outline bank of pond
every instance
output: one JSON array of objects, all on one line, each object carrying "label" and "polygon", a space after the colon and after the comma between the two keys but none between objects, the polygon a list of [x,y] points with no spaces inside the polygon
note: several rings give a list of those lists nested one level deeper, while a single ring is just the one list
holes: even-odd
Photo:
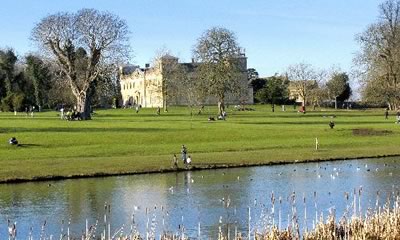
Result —
[{"label": "bank of pond", "polygon": [[143,239],[187,239],[246,239],[250,238],[267,239],[295,239],[299,237],[307,239],[320,239],[329,236],[333,239],[359,239],[364,236],[399,239],[400,211],[399,207],[400,159],[395,157],[326,162],[306,163],[298,163],[283,165],[181,172],[66,180],[61,181],[33,182],[0,185],[0,235],[2,239],[16,232],[18,239],[59,239],[99,239],[134,239],[139,236]]}]

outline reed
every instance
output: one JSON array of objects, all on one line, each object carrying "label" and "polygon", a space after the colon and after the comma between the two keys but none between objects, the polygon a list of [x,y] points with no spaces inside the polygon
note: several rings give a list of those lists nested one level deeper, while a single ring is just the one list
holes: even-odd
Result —
[{"label": "reed", "polygon": [[[275,197],[272,192],[270,214],[266,213],[261,214],[263,226],[251,226],[251,208],[248,206],[249,224],[247,232],[239,232],[235,226],[234,234],[230,234],[230,231],[224,231],[224,222],[221,216],[219,220],[217,240],[242,240],[246,239],[263,240],[286,240],[297,239],[312,240],[316,239],[337,240],[382,239],[400,239],[400,197],[399,193],[391,193],[383,206],[379,205],[380,197],[380,193],[377,191],[377,198],[375,208],[370,208],[363,212],[357,211],[350,211],[352,207],[360,209],[357,201],[352,201],[340,219],[336,219],[335,209],[331,209],[329,215],[324,218],[322,212],[319,218],[314,223],[313,227],[309,230],[305,225],[301,230],[299,222],[303,219],[299,219],[295,203],[296,201],[296,193],[292,192],[288,198],[288,202],[291,206],[290,221],[286,228],[280,229],[281,222],[280,218],[277,225],[274,219]],[[91,225],[86,221],[85,229],[80,237],[70,236],[69,227],[66,234],[64,230],[64,220],[61,225],[61,234],[57,237],[46,233],[46,221],[39,227],[40,231],[39,240],[79,240],[157,240],[155,239],[166,240],[208,239],[206,236],[202,237],[199,223],[196,236],[190,236],[186,231],[186,227],[181,223],[176,231],[169,231],[165,230],[165,226],[161,226],[162,230],[158,232],[156,209],[146,209],[146,215],[148,218],[149,224],[144,233],[139,233],[133,214],[130,227],[121,226],[116,229],[111,229],[110,217],[111,209],[110,205],[105,204],[104,224],[103,229],[99,229],[98,221]],[[9,240],[17,240],[17,225],[8,219]],[[29,233],[28,239],[35,240],[32,236],[33,228],[31,227]],[[361,188],[355,192],[359,198],[362,191]],[[304,205],[300,208],[304,208],[306,200],[305,196],[302,197]],[[279,210],[282,203],[281,197],[279,197]],[[348,193],[345,193],[345,198],[349,199]],[[308,217],[303,213],[306,223]],[[314,216],[311,217],[314,222]]]}]

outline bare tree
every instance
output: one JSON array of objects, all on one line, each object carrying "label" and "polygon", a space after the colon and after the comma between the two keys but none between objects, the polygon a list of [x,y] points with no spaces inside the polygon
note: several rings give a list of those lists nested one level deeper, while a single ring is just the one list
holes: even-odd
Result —
[{"label": "bare tree", "polygon": [[172,52],[164,47],[156,52],[156,55],[153,59],[153,65],[162,75],[162,79],[160,85],[156,87],[158,94],[162,99],[162,103],[164,111],[167,112],[169,103],[175,99],[179,98],[179,88],[182,88],[181,83],[183,78],[185,78],[186,73],[179,62],[177,57],[173,56]]},{"label": "bare tree", "polygon": [[[357,40],[361,46],[361,50],[355,59],[356,66],[358,65],[364,85],[368,90],[363,93],[370,93],[379,92],[383,94],[380,101],[386,102],[389,107],[396,106],[400,103],[400,91],[398,81],[400,74],[400,1],[396,0],[388,0],[379,6],[380,15],[378,21],[370,25],[364,32],[357,36]],[[375,90],[371,91],[373,87]]]},{"label": "bare tree", "polygon": [[198,81],[205,81],[207,84],[209,93],[217,98],[219,115],[221,115],[225,108],[224,102],[226,94],[236,92],[240,90],[240,84],[239,77],[241,73],[240,68],[240,58],[241,52],[234,33],[227,29],[215,27],[204,32],[202,36],[199,39],[193,51],[194,58],[198,62],[197,73]]},{"label": "bare tree", "polygon": [[318,73],[310,64],[300,63],[295,65],[289,66],[286,74],[290,82],[289,87],[290,91],[299,97],[302,101],[302,105],[304,109],[309,99],[308,99],[313,89],[318,88],[318,83],[321,79],[323,74],[322,72]]},{"label": "bare tree", "polygon": [[[107,12],[102,12],[92,9],[83,9],[75,13],[66,13],[62,12],[50,15],[42,19],[35,27],[32,32],[32,39],[42,47],[47,55],[55,59],[64,74],[76,100],[77,111],[81,113],[82,119],[90,119],[90,106],[86,103],[90,102],[88,91],[95,79],[100,76],[116,69],[117,64],[126,60],[129,56],[128,37],[128,28],[126,22],[118,17]],[[77,57],[77,50],[82,50],[87,54],[83,57]]]},{"label": "bare tree", "polygon": [[319,82],[317,87],[312,88],[309,94],[309,101],[312,105],[313,106],[313,110],[315,110],[316,106],[321,106],[322,102],[326,100],[330,100],[326,84]]}]

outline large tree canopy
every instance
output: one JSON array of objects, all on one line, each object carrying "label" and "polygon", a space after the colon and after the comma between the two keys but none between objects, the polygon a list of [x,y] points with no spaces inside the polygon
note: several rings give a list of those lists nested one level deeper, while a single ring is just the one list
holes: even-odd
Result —
[{"label": "large tree canopy", "polygon": [[256,97],[258,101],[263,103],[280,104],[284,104],[289,101],[288,96],[288,86],[289,82],[286,77],[277,75],[275,75],[265,79],[266,84],[259,90],[256,93]]},{"label": "large tree canopy", "polygon": [[33,55],[29,55],[25,57],[26,62],[25,75],[26,78],[29,78],[33,85],[34,101],[35,105],[40,106],[44,106],[44,104],[49,102],[48,99],[48,93],[51,88],[51,82],[52,78],[50,68],[42,60],[42,59],[37,56]]},{"label": "large tree canopy", "polygon": [[[375,102],[384,102],[390,107],[400,105],[400,92],[398,80],[400,75],[400,1],[396,0],[388,0],[379,6],[380,13],[377,22],[369,25],[367,29],[356,38],[361,46],[361,50],[354,62],[359,66],[365,88],[363,94],[371,94],[375,96],[363,95],[364,99],[374,99]],[[378,92],[382,94],[379,97],[373,94]]]},{"label": "large tree canopy", "polygon": [[27,88],[28,90],[31,86],[24,77],[24,74],[21,67],[17,63],[18,58],[12,49],[8,49],[6,50],[0,50],[0,110],[5,111],[13,110],[16,111],[22,107],[23,101],[27,96],[23,95]]},{"label": "large tree canopy", "polygon": [[[76,99],[76,103],[77,111],[81,113],[83,119],[90,119],[90,106],[86,103],[90,102],[88,91],[95,80],[111,70],[116,70],[115,64],[124,61],[129,56],[128,35],[128,28],[126,22],[118,17],[107,12],[102,12],[92,9],[83,9],[75,13],[65,13],[63,12],[50,15],[41,20],[35,27],[32,32],[32,39],[40,45],[44,50],[48,57],[55,58],[66,78],[70,88]],[[85,56],[80,56],[84,53]]]},{"label": "large tree canopy", "polygon": [[[208,89],[209,93],[217,98],[218,102],[218,110],[220,115],[224,110],[224,101],[227,93],[239,93],[241,88],[239,80],[239,74],[242,74],[240,68],[240,56],[241,52],[234,33],[227,29],[215,27],[204,32],[202,36],[199,39],[193,51],[194,57],[199,63],[197,74],[200,80],[207,82]],[[245,72],[244,74],[247,74],[246,66],[244,66]]]},{"label": "large tree canopy", "polygon": [[335,103],[335,109],[337,109],[337,101],[340,100],[346,100],[350,97],[351,93],[351,87],[350,89],[349,79],[348,75],[344,72],[340,73],[341,72],[333,72],[330,79],[326,85],[329,93],[329,97],[334,99]]},{"label": "large tree canopy", "polygon": [[17,57],[12,49],[8,49],[6,50],[0,50],[0,99],[6,97],[6,96],[11,94],[13,90],[13,85],[15,74],[15,66],[17,61]]}]

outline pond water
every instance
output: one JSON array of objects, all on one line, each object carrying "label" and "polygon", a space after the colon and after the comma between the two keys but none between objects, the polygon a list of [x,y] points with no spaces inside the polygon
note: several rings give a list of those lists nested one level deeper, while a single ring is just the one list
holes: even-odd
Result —
[{"label": "pond water", "polygon": [[[0,235],[2,240],[7,234],[7,219],[17,223],[18,239],[26,239],[30,233],[37,239],[40,234],[48,236],[52,235],[59,239],[61,232],[66,233],[68,227],[71,236],[79,237],[85,229],[86,220],[90,226],[97,222],[97,234],[104,232],[104,217],[105,213],[112,233],[120,230],[127,234],[133,226],[143,235],[147,232],[154,232],[157,238],[161,231],[166,230],[178,232],[180,226],[184,225],[186,234],[196,237],[200,234],[202,239],[216,238],[220,225],[223,232],[233,235],[235,230],[240,231],[247,235],[250,225],[250,232],[261,231],[263,227],[272,222],[284,229],[291,220],[294,204],[298,217],[300,226],[311,228],[316,218],[316,214],[327,216],[332,209],[336,209],[336,216],[341,217],[347,208],[350,214],[364,212],[368,207],[375,208],[378,200],[378,205],[382,205],[389,194],[399,191],[400,179],[400,160],[396,158],[385,158],[381,159],[370,159],[284,165],[185,172],[71,180],[0,185]],[[351,206],[356,201],[356,208]],[[111,207],[106,210],[106,205]]]}]

